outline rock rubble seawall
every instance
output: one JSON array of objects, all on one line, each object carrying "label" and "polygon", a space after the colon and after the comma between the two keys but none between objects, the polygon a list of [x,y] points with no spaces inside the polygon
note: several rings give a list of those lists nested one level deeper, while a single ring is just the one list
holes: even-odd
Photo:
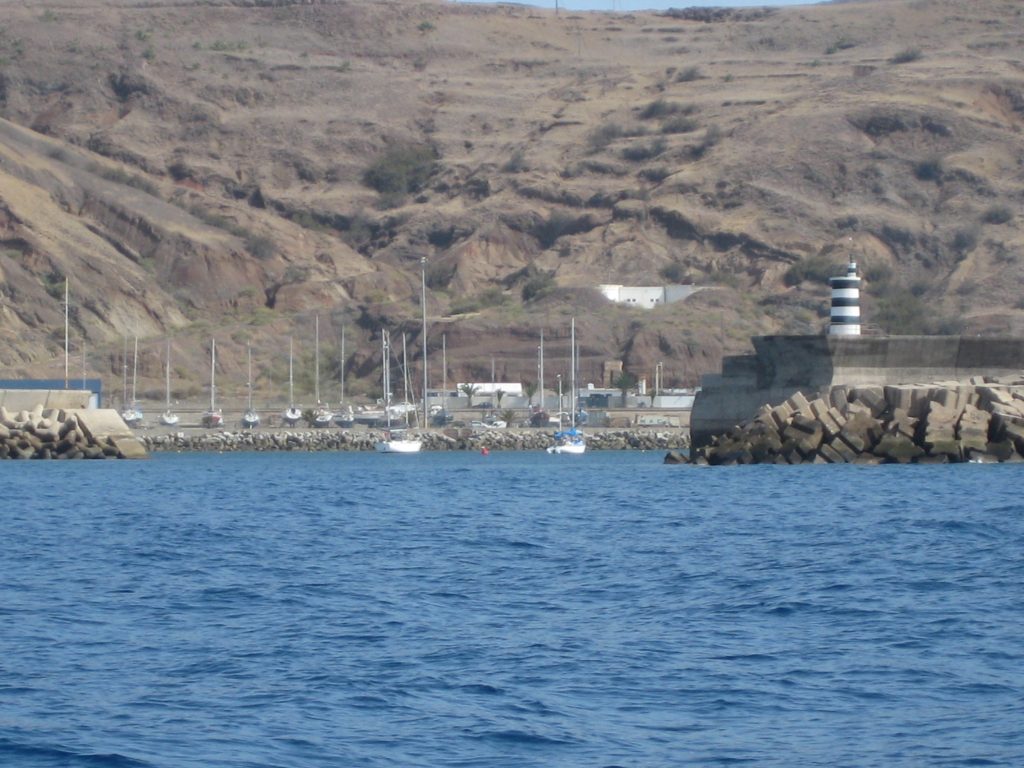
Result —
[{"label": "rock rubble seawall", "polygon": [[769,463],[784,464],[817,463],[933,463],[1021,461],[1024,456],[1024,376],[1018,377],[974,377],[968,382],[941,382],[929,384],[844,387],[833,387],[812,401],[799,392],[777,406],[763,405],[751,420],[715,436],[708,445],[693,450],[690,463],[721,465]]},{"label": "rock rubble seawall", "polygon": [[[143,436],[141,440],[149,451],[370,451],[383,436],[382,432],[369,430],[310,429],[306,430],[265,430],[217,431],[193,433],[169,433]],[[554,442],[552,433],[530,430],[490,430],[479,432],[466,429],[449,429],[441,431],[427,431],[422,434],[424,451],[468,450],[511,451],[543,450]],[[645,430],[604,430],[587,432],[588,450],[659,450],[684,448],[688,442],[687,430]]]}]

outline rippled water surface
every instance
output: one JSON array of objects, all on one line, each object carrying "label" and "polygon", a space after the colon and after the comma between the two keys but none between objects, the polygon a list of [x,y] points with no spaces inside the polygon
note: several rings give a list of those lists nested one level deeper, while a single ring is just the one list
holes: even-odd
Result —
[{"label": "rippled water surface", "polygon": [[516,453],[391,455],[349,454],[157,455],[150,462],[0,462],[0,765],[93,767],[388,766],[895,766],[1024,765],[1024,466],[707,468],[664,466],[661,453],[593,453],[580,457]]}]

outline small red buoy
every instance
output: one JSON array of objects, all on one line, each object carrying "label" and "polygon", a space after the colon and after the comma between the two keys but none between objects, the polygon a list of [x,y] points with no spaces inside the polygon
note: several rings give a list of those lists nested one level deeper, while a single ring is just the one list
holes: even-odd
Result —
[{"label": "small red buoy", "polygon": [[485,456],[489,455],[489,450],[486,446],[481,449],[481,454]]}]

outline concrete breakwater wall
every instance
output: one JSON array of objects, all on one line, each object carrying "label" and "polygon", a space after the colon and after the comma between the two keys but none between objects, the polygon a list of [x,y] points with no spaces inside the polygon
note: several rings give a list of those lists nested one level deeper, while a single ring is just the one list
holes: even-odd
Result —
[{"label": "concrete breakwater wall", "polygon": [[[383,437],[383,431],[365,430],[312,429],[308,430],[258,430],[164,433],[140,437],[149,451],[372,451],[376,442]],[[468,429],[448,429],[422,432],[424,451],[468,450],[521,451],[542,450],[554,443],[553,433],[535,430],[497,430],[475,431]],[[588,450],[656,450],[685,448],[688,444],[688,432],[684,429],[650,430],[608,430],[587,430]]]},{"label": "concrete breakwater wall", "polygon": [[941,336],[881,336],[769,336],[752,338],[755,354],[725,358],[721,373],[704,376],[691,415],[692,444],[696,447],[708,444],[711,438],[752,417],[763,403],[780,404],[798,392],[811,400],[823,396],[836,386],[881,386],[923,382],[967,381],[984,377],[1014,376],[1024,368],[1024,339],[1008,338]]},{"label": "concrete breakwater wall", "polygon": [[10,412],[0,405],[0,459],[78,459],[141,458],[146,455],[141,443],[132,435],[116,412],[99,410],[67,410],[47,408],[37,404],[33,409]]},{"label": "concrete breakwater wall", "polygon": [[790,464],[811,463],[931,463],[1020,461],[1024,456],[1024,377],[976,377],[968,382],[942,382],[928,385],[840,386],[829,388],[827,395],[811,400],[798,392],[777,406],[763,405],[753,418],[712,438],[709,444],[693,449],[690,462],[722,465],[764,463]]}]

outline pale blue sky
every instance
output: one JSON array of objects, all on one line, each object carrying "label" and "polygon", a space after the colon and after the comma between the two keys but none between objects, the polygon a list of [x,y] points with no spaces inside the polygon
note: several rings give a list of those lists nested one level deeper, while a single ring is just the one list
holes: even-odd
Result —
[{"label": "pale blue sky", "polygon": [[[821,2],[821,0],[742,0],[677,0],[673,2],[669,0],[558,0],[558,8],[568,10],[588,10],[617,11],[664,10],[670,8],[703,7],[753,7],[799,5],[804,5]],[[548,8],[555,8],[555,0],[532,0],[528,2],[519,2],[519,4]],[[494,4],[498,0],[455,0],[459,2],[486,2]]]}]

